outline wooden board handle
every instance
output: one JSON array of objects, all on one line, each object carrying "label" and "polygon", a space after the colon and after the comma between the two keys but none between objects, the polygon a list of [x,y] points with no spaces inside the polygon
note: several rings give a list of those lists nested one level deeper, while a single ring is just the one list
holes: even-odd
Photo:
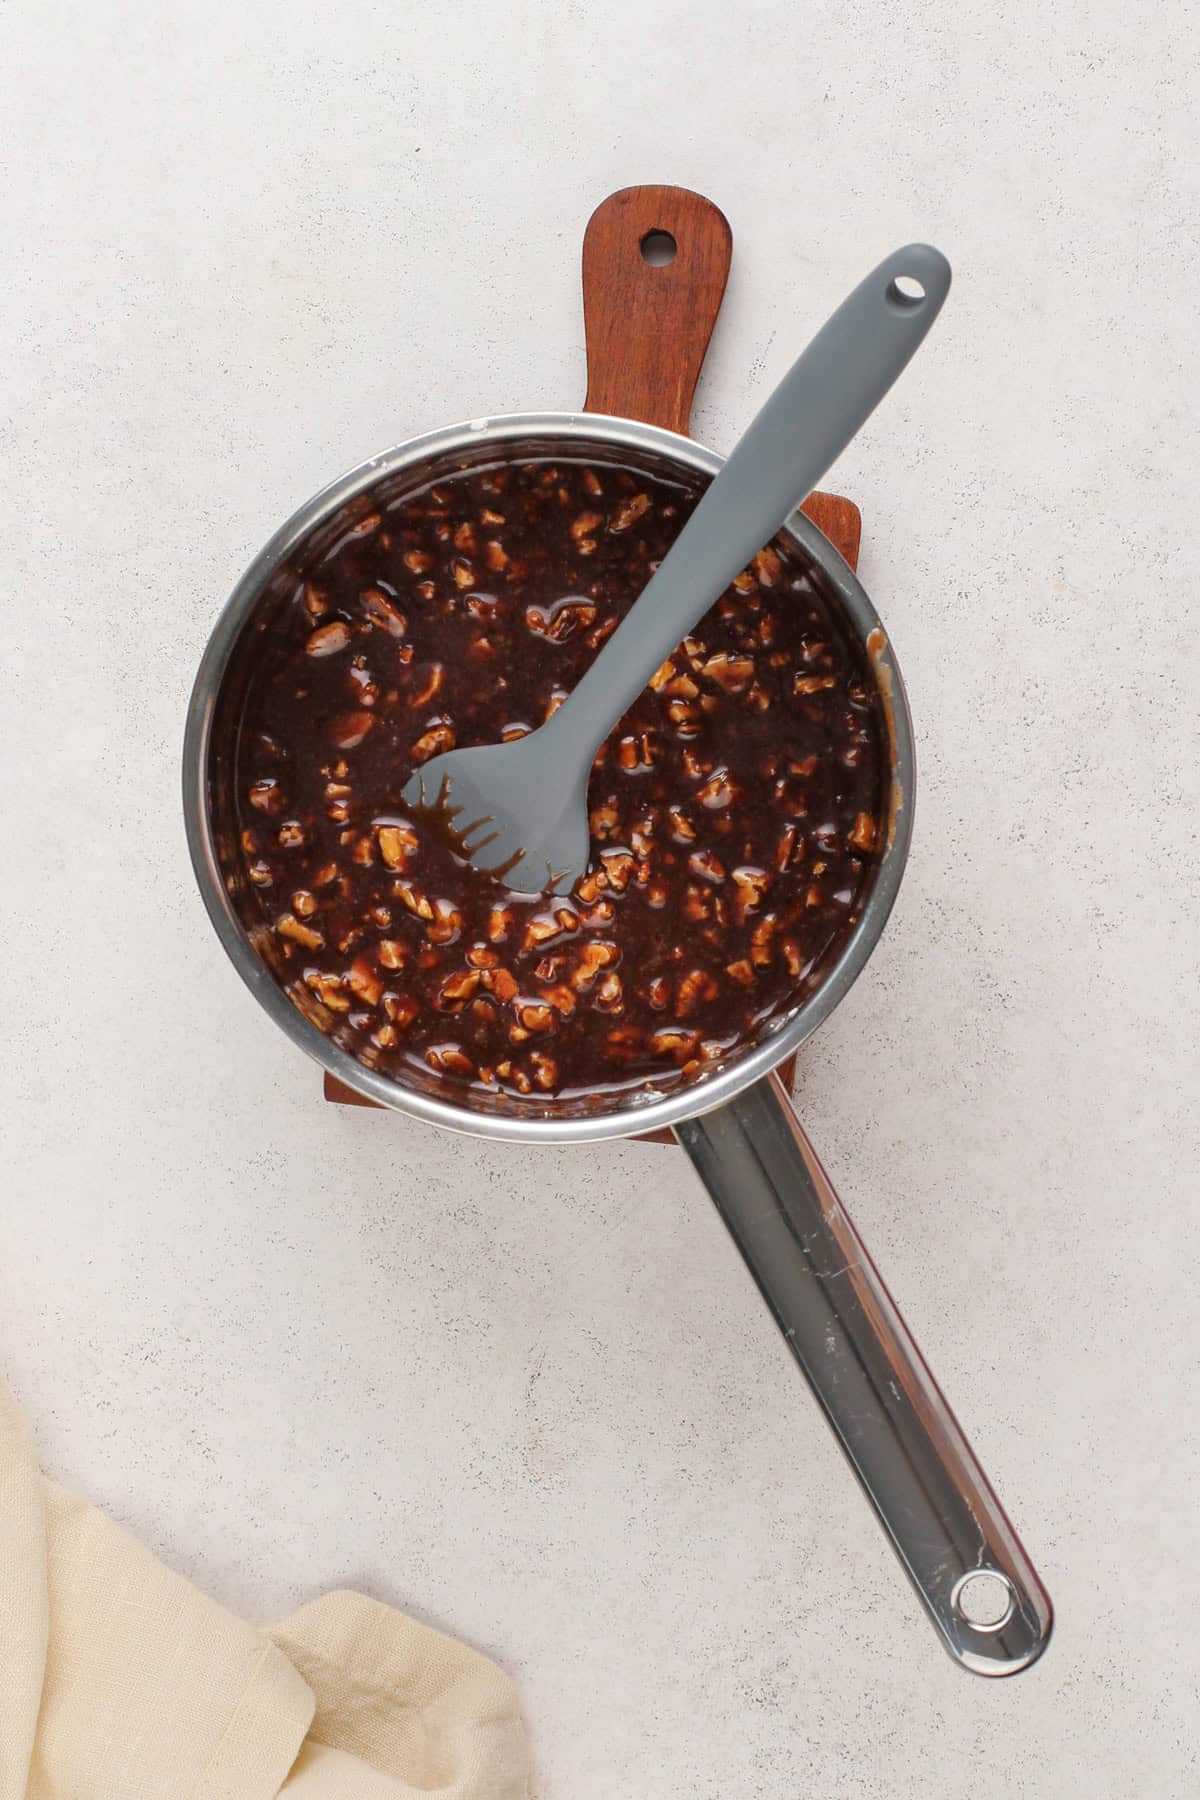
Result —
[{"label": "wooden board handle", "polygon": [[[699,194],[670,186],[638,186],[616,192],[601,203],[590,218],[583,241],[582,270],[588,385],[584,410],[636,418],[686,435],[695,387],[725,291],[732,253],[732,234],[726,218],[714,204]],[[666,233],[676,243],[673,260],[657,266],[643,256],[643,242],[653,233]]]}]

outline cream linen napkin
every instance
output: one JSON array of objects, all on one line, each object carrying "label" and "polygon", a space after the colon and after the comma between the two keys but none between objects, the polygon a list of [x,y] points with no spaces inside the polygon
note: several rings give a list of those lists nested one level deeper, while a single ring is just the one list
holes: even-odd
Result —
[{"label": "cream linen napkin", "polygon": [[526,1800],[527,1750],[512,1684],[499,1668],[475,1652],[377,1602],[353,1593],[330,1593],[264,1634],[238,1619],[196,1590],[95,1509],[67,1495],[42,1477],[10,1396],[0,1391],[0,1800],[275,1800]]}]

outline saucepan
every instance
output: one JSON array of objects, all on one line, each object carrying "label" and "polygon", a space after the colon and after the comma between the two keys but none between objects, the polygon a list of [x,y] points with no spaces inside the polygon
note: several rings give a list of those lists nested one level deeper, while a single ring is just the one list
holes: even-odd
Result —
[{"label": "saucepan", "polygon": [[[669,1128],[716,1204],[944,1645],[963,1669],[998,1677],[1033,1664],[1049,1640],[1053,1612],[1046,1592],[835,1192],[795,1113],[778,1071],[846,995],[877,943],[897,894],[909,847],[915,791],[912,727],[897,660],[876,611],[853,571],[803,510],[785,528],[815,582],[836,600],[874,675],[891,738],[887,841],[856,925],[825,977],[747,1046],[690,1083],[567,1101],[544,1096],[536,1102],[455,1087],[431,1071],[392,1076],[364,1066],[318,1029],[281,989],[240,882],[232,752],[248,675],[265,631],[294,588],[297,560],[328,547],[382,500],[466,467],[548,455],[615,463],[653,477],[711,479],[722,458],[685,437],[691,397],[724,290],[732,243],[727,222],[709,201],[673,188],[637,188],[612,196],[593,215],[583,245],[589,388],[585,410],[482,418],[431,432],[373,457],[324,489],[293,515],[248,568],[217,621],[199,668],[186,725],[183,805],[192,860],[210,918],[235,967],[281,1030],[343,1084],[370,1101],[454,1130],[518,1144],[592,1142]],[[665,264],[647,256],[664,239],[675,255]]]}]

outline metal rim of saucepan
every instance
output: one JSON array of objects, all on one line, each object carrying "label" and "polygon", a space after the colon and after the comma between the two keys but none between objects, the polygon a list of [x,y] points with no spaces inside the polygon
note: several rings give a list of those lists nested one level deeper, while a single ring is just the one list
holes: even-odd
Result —
[{"label": "metal rim of saucepan", "polygon": [[299,1010],[258,955],[230,900],[218,855],[211,796],[212,727],[222,684],[238,643],[274,575],[307,537],[365,491],[411,467],[431,481],[487,451],[535,442],[552,454],[621,457],[621,453],[648,454],[684,474],[714,475],[724,461],[717,453],[670,431],[633,420],[598,414],[531,413],[476,420],[415,437],[343,474],[299,508],[269,541],[238,581],[211,634],[196,676],[186,723],[183,759],[183,808],[191,859],[209,917],[236,970],[275,1023],[325,1070],[367,1099],[458,1132],[510,1141],[553,1143],[598,1141],[649,1132],[714,1109],[770,1071],[800,1046],[842,1000],[868,961],[891,911],[904,870],[912,828],[915,765],[911,721],[900,671],[871,601],[849,565],[801,511],[794,512],[785,527],[823,572],[863,646],[871,639],[870,664],[885,695],[891,741],[891,831],[868,896],[852,934],[818,986],[790,1012],[770,1022],[755,1045],[691,1083],[660,1095],[633,1093],[611,1111],[562,1115],[549,1100],[532,1111],[479,1111],[369,1069],[331,1040]]}]

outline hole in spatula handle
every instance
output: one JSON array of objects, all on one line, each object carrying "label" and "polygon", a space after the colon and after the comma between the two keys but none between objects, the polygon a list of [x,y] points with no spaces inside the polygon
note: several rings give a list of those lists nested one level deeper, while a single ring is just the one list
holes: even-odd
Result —
[{"label": "hole in spatula handle", "polygon": [[924,285],[917,277],[903,274],[894,277],[888,285],[887,296],[889,302],[895,306],[906,308],[913,308],[920,305],[926,299],[926,290]]}]

